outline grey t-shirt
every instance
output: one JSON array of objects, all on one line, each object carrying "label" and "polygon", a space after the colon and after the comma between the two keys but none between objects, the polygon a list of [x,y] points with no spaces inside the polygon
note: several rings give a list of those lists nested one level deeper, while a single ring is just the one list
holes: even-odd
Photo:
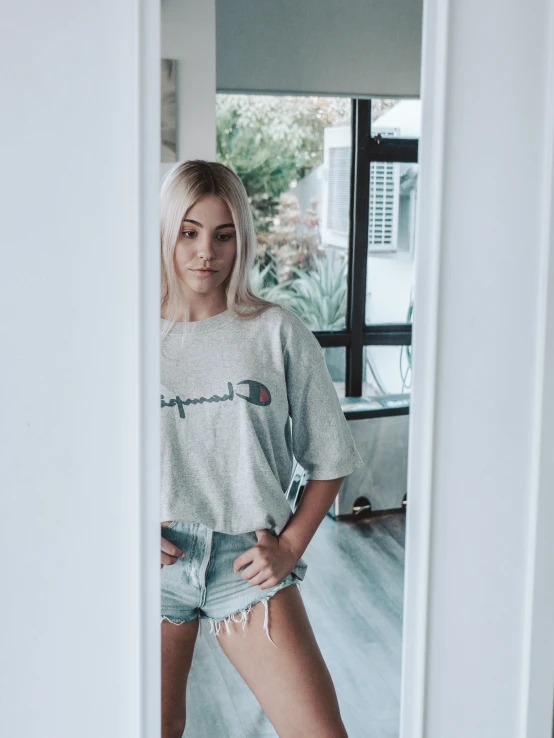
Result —
[{"label": "grey t-shirt", "polygon": [[[228,311],[200,321],[176,323],[161,346],[161,521],[172,520],[203,524],[214,531],[237,534],[266,528],[278,536],[293,513],[285,495],[293,471],[293,456],[308,473],[308,478],[324,480],[345,476],[363,465],[327,368],[322,348],[312,332],[298,316],[289,309],[275,305],[254,318],[236,318]],[[307,566],[302,557],[293,571],[303,580]],[[170,324],[161,318],[161,331]]]}]

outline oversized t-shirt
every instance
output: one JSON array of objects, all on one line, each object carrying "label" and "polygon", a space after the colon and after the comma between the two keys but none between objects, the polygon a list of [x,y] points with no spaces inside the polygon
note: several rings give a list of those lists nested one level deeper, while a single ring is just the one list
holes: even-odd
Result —
[{"label": "oversized t-shirt", "polygon": [[[345,476],[364,464],[354,441],[326,365],[323,350],[313,333],[291,309],[275,305],[253,318],[235,317],[229,310],[199,321],[175,323],[161,347],[161,521],[173,520],[202,524],[214,531],[239,534],[265,528],[278,537],[293,513],[285,494],[289,486],[295,458],[307,472],[308,479],[327,480]],[[300,579],[304,578],[307,566],[301,557],[293,570]],[[161,318],[161,332],[170,322]]]}]

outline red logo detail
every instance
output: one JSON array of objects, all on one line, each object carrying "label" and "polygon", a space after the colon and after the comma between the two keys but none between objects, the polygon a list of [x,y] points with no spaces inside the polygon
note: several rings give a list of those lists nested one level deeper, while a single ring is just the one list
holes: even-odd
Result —
[{"label": "red logo detail", "polygon": [[263,387],[260,387],[260,402],[267,402],[269,399],[269,395],[265,387],[261,386]]}]

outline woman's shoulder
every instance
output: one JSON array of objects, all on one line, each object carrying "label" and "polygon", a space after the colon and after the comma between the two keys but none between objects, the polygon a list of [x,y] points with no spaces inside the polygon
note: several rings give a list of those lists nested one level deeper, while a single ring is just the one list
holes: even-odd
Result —
[{"label": "woman's shoulder", "polygon": [[283,321],[284,312],[291,312],[277,303],[270,303],[262,307],[258,306],[253,306],[236,308],[236,315],[240,322],[245,325],[255,325],[259,326],[261,324],[265,327],[273,326],[280,327]]},{"label": "woman's shoulder", "polygon": [[247,318],[247,322],[252,321],[268,336],[274,336],[279,335],[283,351],[292,351],[301,347],[312,346],[319,347],[319,343],[311,330],[300,316],[291,309],[283,305],[273,303],[255,315]]},{"label": "woman's shoulder", "polygon": [[263,322],[267,325],[271,325],[277,328],[281,331],[285,338],[292,339],[298,336],[304,339],[307,335],[314,336],[311,330],[306,324],[300,316],[291,309],[283,305],[275,303],[263,311],[259,316],[259,320]]},{"label": "woman's shoulder", "polygon": [[273,313],[273,319],[277,320],[279,324],[279,330],[283,351],[292,358],[299,359],[315,359],[316,356],[322,355],[322,349],[320,344],[312,330],[300,316],[288,307],[282,306],[280,310]]}]

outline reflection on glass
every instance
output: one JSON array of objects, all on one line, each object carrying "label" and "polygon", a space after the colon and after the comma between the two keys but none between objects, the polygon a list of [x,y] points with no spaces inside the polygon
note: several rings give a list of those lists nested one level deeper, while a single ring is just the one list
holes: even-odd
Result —
[{"label": "reflection on glass", "polygon": [[252,274],[253,289],[262,297],[284,305],[297,313],[312,330],[340,330],[345,328],[347,285],[351,150],[351,99],[305,96],[237,95],[218,94],[216,98],[217,160],[233,169],[241,178],[250,199],[258,241],[258,258]]},{"label": "reflection on glass", "polygon": [[402,394],[411,392],[412,370],[412,346],[378,346],[372,345],[364,347],[363,382],[362,395],[368,397],[389,394]]}]

